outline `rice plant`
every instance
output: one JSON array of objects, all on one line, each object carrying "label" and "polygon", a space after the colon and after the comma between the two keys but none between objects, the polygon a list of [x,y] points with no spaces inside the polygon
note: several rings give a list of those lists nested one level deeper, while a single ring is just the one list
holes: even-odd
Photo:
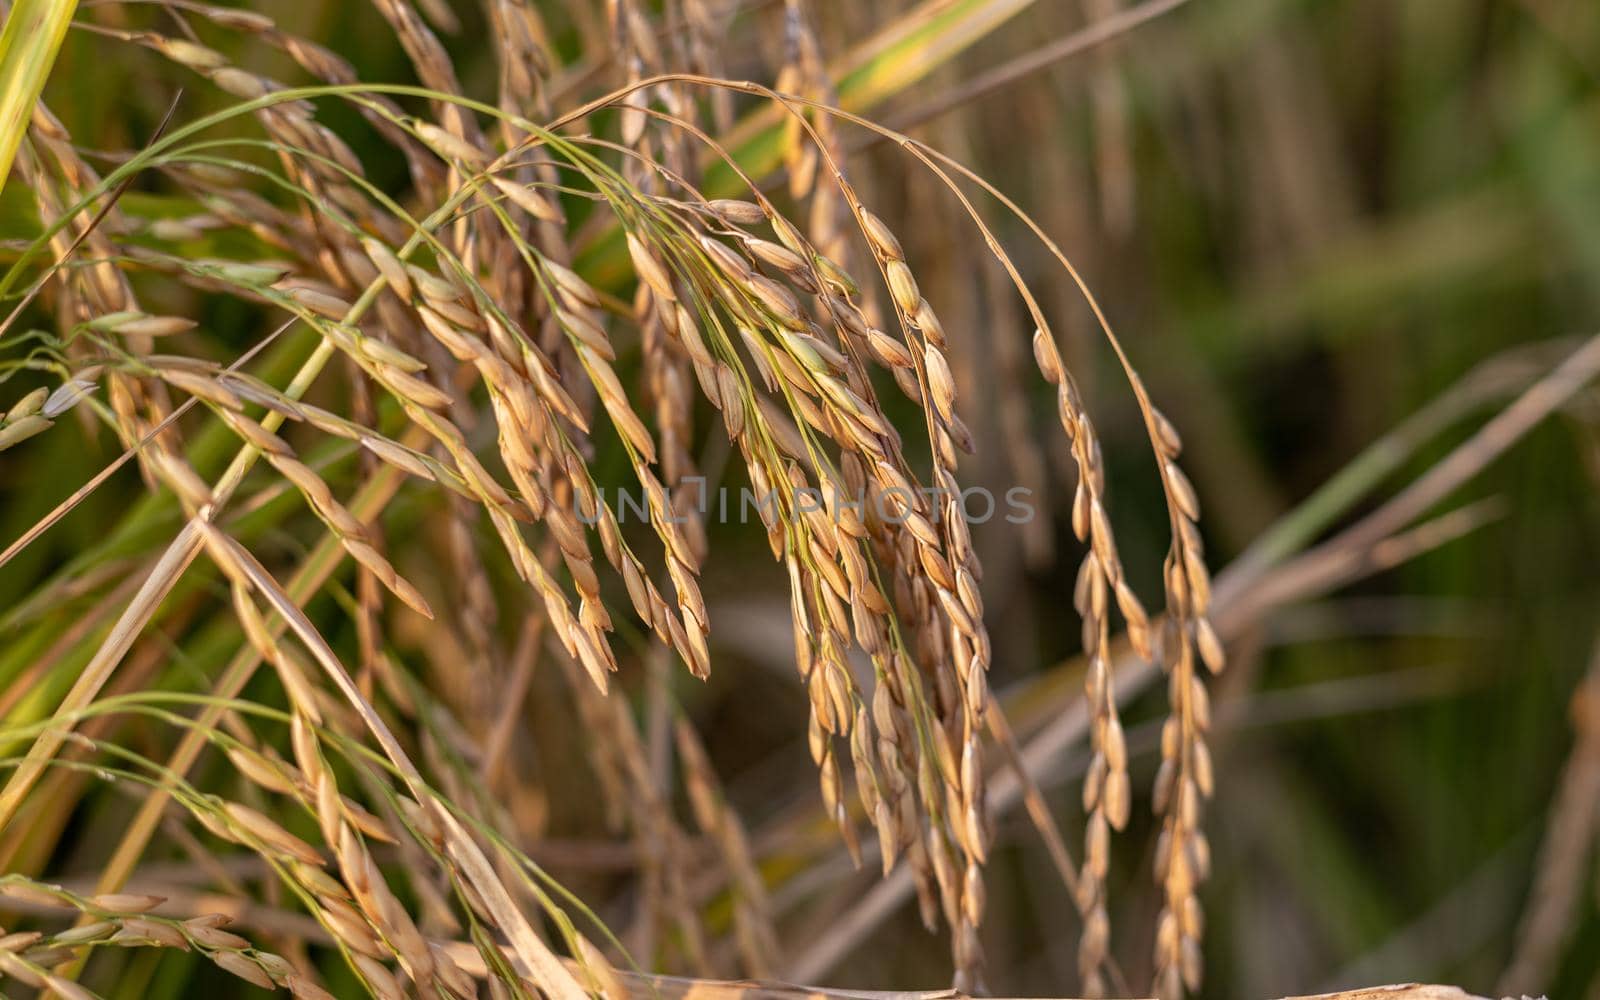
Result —
[{"label": "rice plant", "polygon": [[[1009,193],[972,103],[1063,58],[1088,66],[1094,195],[1079,205],[1126,246],[1157,211],[1140,201],[1132,98],[1113,48],[1183,15],[1181,2],[1085,3],[1081,20],[997,0],[928,0],[866,11],[805,2],[374,0],[369,9],[175,0],[23,3],[0,35],[0,169],[10,149],[0,319],[0,703],[0,901],[4,987],[66,997],[284,990],[296,997],[946,996],[863,987],[1094,996],[1226,995],[1206,975],[1208,908],[1234,918],[1238,848],[1215,846],[1207,808],[1233,771],[1213,761],[1214,729],[1244,710],[1261,632],[1287,610],[1472,535],[1491,518],[1483,504],[1435,509],[1553,414],[1574,414],[1600,366],[1600,339],[1494,362],[1398,426],[1245,544],[1213,583],[1200,496],[1221,492],[1184,452],[1194,433],[1142,372],[1182,344],[1154,338],[1095,296],[1104,245],[1068,239],[1061,200]],[[1592,739],[1574,750],[1504,990],[1549,983],[1593,831]],[[938,954],[919,947],[916,982],[853,981],[841,961],[911,901]],[[1016,966],[1022,850],[1049,876],[1043,977]],[[961,71],[1033,23],[1053,28],[1045,47],[979,75]],[[1033,648],[1010,632],[1021,591],[1051,638]],[[1464,437],[1440,439],[1492,401],[1500,407]],[[1451,987],[1414,987],[1385,997],[1467,996]],[[55,85],[35,104],[70,19]]]}]

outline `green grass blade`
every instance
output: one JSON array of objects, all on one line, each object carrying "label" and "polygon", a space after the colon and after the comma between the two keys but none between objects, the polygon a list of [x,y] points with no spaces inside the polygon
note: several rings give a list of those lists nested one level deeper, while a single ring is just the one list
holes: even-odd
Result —
[{"label": "green grass blade", "polygon": [[9,175],[11,164],[75,10],[77,0],[16,0],[0,32],[0,191]]}]

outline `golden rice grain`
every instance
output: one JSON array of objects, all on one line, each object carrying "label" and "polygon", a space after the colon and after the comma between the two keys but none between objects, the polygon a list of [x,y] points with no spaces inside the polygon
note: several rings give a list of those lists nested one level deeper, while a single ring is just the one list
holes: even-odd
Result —
[{"label": "golden rice grain", "polygon": [[455,159],[475,166],[487,163],[489,158],[484,151],[462,139],[453,133],[430,122],[418,121],[413,123],[413,127],[423,142],[444,159]]},{"label": "golden rice grain", "polygon": [[36,931],[28,931],[0,935],[0,952],[18,953],[25,950],[42,939],[43,933]]},{"label": "golden rice grain", "polygon": [[222,807],[229,820],[249,835],[275,851],[296,860],[315,865],[324,862],[320,853],[261,812],[237,802],[223,802]]},{"label": "golden rice grain", "polygon": [[239,936],[199,922],[192,920],[184,922],[184,932],[196,943],[210,949],[242,950],[250,947],[250,942]]},{"label": "golden rice grain", "polygon": [[0,894],[31,905],[53,908],[73,908],[71,900],[63,896],[61,887],[57,886],[20,881],[0,882]]},{"label": "golden rice grain", "polygon": [[140,316],[119,322],[112,327],[113,332],[132,337],[159,337],[175,335],[195,328],[196,322],[185,317],[169,316]]},{"label": "golden rice grain", "polygon": [[906,316],[912,316],[917,312],[922,300],[920,290],[908,266],[902,260],[891,260],[885,264],[885,273],[891,295],[899,310]]},{"label": "golden rice grain", "polygon": [[48,429],[53,425],[53,421],[37,414],[30,414],[0,426],[0,451],[12,447]]},{"label": "golden rice grain", "polygon": [[888,261],[899,261],[904,259],[904,253],[898,240],[883,220],[870,211],[863,209],[860,213],[860,222],[864,232],[875,252]]},{"label": "golden rice grain", "polygon": [[275,989],[276,985],[270,976],[252,959],[235,951],[217,951],[210,953],[209,957],[218,967],[243,980],[262,989],[269,990]]},{"label": "golden rice grain", "polygon": [[924,360],[932,399],[941,416],[948,421],[954,416],[955,387],[953,375],[942,351],[930,343],[925,349]]},{"label": "golden rice grain", "polygon": [[157,920],[138,917],[126,917],[121,920],[121,929],[110,938],[112,944],[134,945],[140,942],[149,941],[161,946],[184,951],[190,951],[190,944],[188,938],[172,924]]},{"label": "golden rice grain", "polygon": [[491,175],[490,180],[511,202],[534,218],[546,223],[559,223],[563,221],[563,216],[556,204],[530,185],[520,184],[498,175]]},{"label": "golden rice grain", "polygon": [[140,914],[145,913],[166,901],[164,897],[144,894],[128,893],[106,893],[92,896],[88,901],[93,908],[116,914]]},{"label": "golden rice grain", "polygon": [[730,225],[739,226],[750,226],[759,224],[766,220],[767,216],[763,208],[751,202],[734,199],[714,199],[707,203],[707,207]]}]

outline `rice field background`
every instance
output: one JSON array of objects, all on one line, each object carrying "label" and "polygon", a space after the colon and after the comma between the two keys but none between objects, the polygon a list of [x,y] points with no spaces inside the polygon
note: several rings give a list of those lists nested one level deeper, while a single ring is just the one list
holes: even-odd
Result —
[{"label": "rice field background", "polygon": [[888,0],[374,0],[358,3],[12,2],[0,43],[0,151],[16,147],[0,196],[0,988],[4,996],[751,997],[1117,996],[1284,997],[1409,982],[1449,983],[1473,996],[1600,997],[1600,396],[1600,9],[1550,0]]}]

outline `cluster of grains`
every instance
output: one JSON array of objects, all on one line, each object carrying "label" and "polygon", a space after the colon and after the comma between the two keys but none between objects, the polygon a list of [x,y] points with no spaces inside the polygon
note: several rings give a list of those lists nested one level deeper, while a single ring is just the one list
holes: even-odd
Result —
[{"label": "cluster of grains", "polygon": [[[217,287],[284,305],[321,328],[351,312],[338,287],[352,282],[350,241],[319,212],[306,212],[301,226],[292,225],[283,213],[234,186],[233,179],[214,169],[183,177],[205,195],[216,224],[244,225],[271,243],[294,251],[326,272],[334,283],[288,276],[288,268],[219,261],[182,264],[181,268],[196,287]],[[159,376],[162,382],[206,400],[245,441],[257,449],[304,494],[310,506],[334,531],[361,568],[359,583],[365,635],[376,632],[376,588],[381,583],[408,605],[430,615],[423,596],[396,572],[382,552],[380,536],[351,516],[326,485],[272,430],[287,416],[306,417],[304,412],[272,406],[266,392],[235,391],[211,369],[171,357],[164,368],[145,367],[141,374]],[[256,115],[277,142],[307,155],[284,158],[290,175],[312,198],[320,197],[360,217],[366,202],[347,178],[360,172],[360,164],[339,137],[311,119],[309,109],[297,103],[263,107]],[[279,85],[228,65],[221,55],[196,43],[149,33],[123,33],[121,37],[147,46],[208,77],[224,89],[241,97],[258,97]],[[355,74],[331,53],[278,32],[267,17],[195,4],[192,10],[224,26],[249,32],[291,52],[307,69],[332,82],[350,82]],[[210,501],[210,490],[170,453],[156,450],[153,463],[192,511]],[[422,396],[424,387],[410,375],[424,366],[396,350],[392,356],[375,359],[398,369],[402,388]],[[428,471],[425,464],[372,439],[376,450],[386,450],[413,471]],[[267,407],[266,427],[243,414],[246,399]],[[146,338],[161,317],[133,319]],[[373,114],[392,136],[406,137],[392,122]],[[405,147],[412,163],[422,163],[414,142]],[[129,328],[120,323],[106,330],[129,338]],[[377,659],[366,641],[364,664]],[[365,385],[359,385],[355,398],[365,399]],[[429,179],[414,170],[419,187]],[[159,333],[178,332],[169,322]],[[138,343],[131,338],[126,343],[138,354]],[[334,210],[325,217],[339,220],[342,213]],[[183,233],[163,233],[171,239],[183,238]],[[188,220],[190,228],[209,220]]]},{"label": "cluster of grains", "polygon": [[[193,810],[198,820],[218,838],[245,846],[270,860],[342,951],[373,995],[383,1000],[411,995],[474,996],[476,992],[438,934],[459,930],[460,923],[449,900],[423,875],[432,864],[442,870],[472,919],[516,937],[496,907],[487,903],[468,865],[451,848],[452,833],[444,816],[403,795],[393,798],[396,809],[388,820],[372,813],[339,790],[323,736],[312,720],[314,713],[298,708],[289,725],[293,762],[227,739],[221,745],[236,770],[267,796],[286,796],[314,817],[334,862],[257,809],[236,802],[209,799]],[[415,918],[401,902],[367,846],[375,841],[398,853],[413,892],[419,897],[421,915]],[[287,980],[294,995],[316,1000],[328,996],[304,975]],[[491,992],[504,990],[505,984],[491,981]]]},{"label": "cluster of grains", "polygon": [[1145,612],[1126,581],[1104,502],[1104,474],[1100,445],[1080,395],[1048,330],[1041,327],[1034,335],[1034,358],[1043,377],[1057,387],[1058,416],[1069,441],[1079,477],[1072,505],[1072,528],[1087,549],[1077,576],[1073,600],[1081,618],[1086,659],[1085,696],[1090,709],[1091,758],[1083,786],[1083,803],[1087,816],[1083,864],[1077,886],[1077,904],[1085,920],[1079,951],[1079,968],[1086,994],[1097,996],[1105,993],[1104,968],[1109,952],[1110,927],[1106,907],[1105,879],[1109,866],[1110,832],[1123,829],[1130,815],[1131,799],[1125,739],[1117,708],[1111,668],[1110,631],[1112,602],[1122,615],[1134,650],[1142,657],[1152,656],[1150,628]]},{"label": "cluster of grains", "polygon": [[[261,795],[286,797],[315,817],[334,861],[262,811],[245,803],[200,794],[183,784],[175,791],[199,823],[220,840],[245,847],[269,862],[338,946],[371,995],[382,1000],[399,1000],[407,996],[477,996],[477,986],[456,961],[455,942],[426,935],[393,891],[366,844],[376,839],[400,851],[402,857],[434,855],[452,876],[469,911],[492,927],[501,923],[464,873],[445,857],[448,836],[437,815],[402,797],[399,822],[383,820],[339,792],[310,711],[297,711],[291,722],[292,763],[270,751],[211,734],[233,767]],[[0,893],[35,911],[77,910],[79,925],[56,934],[27,933],[0,937],[0,972],[33,986],[47,985],[64,997],[91,997],[89,992],[48,969],[78,960],[90,946],[156,947],[199,951],[222,969],[263,989],[286,987],[299,1000],[331,1000],[303,961],[291,962],[223,929],[230,919],[214,913],[185,920],[149,912],[164,901],[156,896],[119,892],[85,898],[58,887],[11,875],[0,881]],[[434,924],[447,931],[460,927],[447,905],[408,864],[425,909],[446,914]],[[490,993],[503,996],[513,973],[490,979]],[[532,977],[524,960],[524,987],[549,988]],[[467,963],[481,969],[498,968],[480,954]],[[500,959],[499,947],[484,940],[479,946]],[[606,972],[599,955],[586,955],[585,961]]]},{"label": "cluster of grains", "polygon": [[[324,842],[332,848],[340,878],[328,874],[323,855],[258,810],[238,803],[224,803],[217,817],[199,811],[195,815],[219,838],[245,845],[265,856],[277,856],[308,897],[315,916],[346,950],[353,966],[377,998],[402,997],[406,993],[386,962],[397,957],[403,970],[416,984],[427,985],[437,975],[446,980],[412,918],[387,885],[365,845],[365,837],[393,843],[396,839],[384,822],[341,793],[320,744],[316,724],[321,714],[314,701],[301,702],[290,688],[296,709],[290,724],[294,763],[261,754],[241,745],[228,747],[228,757],[238,770],[267,793],[289,796],[315,815]],[[236,581],[236,604],[243,621],[256,617],[255,610]],[[225,552],[213,552],[226,569],[233,565]]]},{"label": "cluster of grains", "polygon": [[39,388],[27,394],[0,415],[0,451],[6,450],[52,427],[57,419],[77,405],[97,388],[96,381],[104,366],[94,365],[79,370],[54,390]]},{"label": "cluster of grains", "polygon": [[[653,475],[639,478],[649,493],[652,507],[674,525],[666,555],[668,576],[675,588],[690,587],[706,554],[705,534],[694,491],[681,488],[697,471],[689,451],[693,438],[692,415],[693,404],[689,357],[674,332],[686,319],[666,261],[657,245],[660,234],[647,206],[662,193],[663,172],[681,184],[692,184],[698,172],[684,133],[677,129],[653,129],[647,108],[653,100],[664,108],[663,117],[676,121],[692,121],[696,107],[681,83],[642,88],[639,81],[662,70],[664,57],[657,40],[656,30],[645,11],[631,0],[607,0],[606,9],[613,51],[626,93],[621,111],[622,141],[634,152],[621,163],[622,185],[611,189],[612,202],[625,226],[627,252],[637,275],[631,313],[640,338],[642,397],[653,406],[659,448],[651,452],[661,469],[659,486]],[[711,624],[697,596],[682,605],[684,637],[702,649]],[[698,655],[684,658],[693,673],[703,678],[709,672],[709,657]],[[637,419],[627,424],[629,442],[649,437]]]},{"label": "cluster of grains", "polygon": [[[957,452],[971,450],[970,436],[955,411],[955,383],[946,355],[946,333],[927,299],[922,295],[898,240],[880,218],[855,205],[856,214],[886,281],[892,301],[907,339],[920,346],[920,360],[912,348],[913,366],[932,441],[937,505],[930,511],[942,530],[936,535],[914,509],[906,520],[923,574],[914,586],[930,590],[949,628],[942,633],[926,632],[924,656],[942,660],[949,668],[934,675],[944,681],[936,688],[944,731],[958,748],[959,765],[952,776],[947,774],[949,829],[965,860],[960,882],[943,891],[956,899],[952,920],[958,989],[980,990],[982,958],[977,936],[984,896],[981,867],[986,855],[988,835],[984,793],[981,737],[988,694],[986,675],[991,653],[977,580],[981,574],[961,501],[962,489],[956,477]],[[914,608],[922,595],[911,593]]]},{"label": "cluster of grains", "polygon": [[[335,497],[332,490],[317,472],[298,458],[286,440],[245,414],[245,399],[232,386],[249,386],[249,381],[237,375],[224,375],[215,364],[187,358],[148,355],[143,362],[164,382],[208,403],[240,438],[258,450],[275,470],[292,483],[353,558],[403,602],[426,617],[432,617],[431,609],[418,590],[398,573],[386,557],[373,545],[370,530]],[[210,489],[200,479],[174,474],[181,496],[196,509],[211,501]],[[364,441],[378,439],[336,418],[323,423],[340,425],[344,432]],[[309,420],[312,410],[284,400],[280,404]],[[392,457],[408,460],[405,450],[396,445]],[[429,471],[420,459],[411,465]]]},{"label": "cluster of grains", "polygon": [[[114,263],[119,251],[108,232],[128,230],[131,225],[115,204],[102,201],[92,209],[102,214],[103,227],[82,212],[66,220],[68,206],[99,185],[101,178],[79,154],[68,131],[48,109],[41,105],[34,114],[30,146],[16,162],[18,173],[28,179],[41,220],[49,224],[66,221],[50,240],[50,249],[60,259],[77,249],[88,264],[66,270],[60,279],[54,304],[61,329],[90,328],[99,334],[113,336],[135,354],[151,352],[156,338],[182,332],[195,324],[181,318],[148,314],[143,310],[124,271]],[[113,424],[126,446],[144,440],[171,412],[170,400],[162,386],[112,371],[106,379],[110,405],[117,419]],[[188,470],[179,452],[177,435],[169,433],[147,442],[138,456],[146,483],[170,482],[167,472]],[[66,352],[76,365],[88,364],[94,338],[69,339]],[[51,416],[43,410],[29,417],[23,416],[11,430],[12,435],[37,433]]]},{"label": "cluster of grains", "polygon": [[[611,628],[582,524],[595,524],[609,560],[621,575],[637,611],[699,676],[708,672],[707,617],[695,580],[704,544],[695,524],[686,528],[653,470],[657,448],[610,366],[616,355],[599,319],[600,297],[536,234],[542,253],[522,238],[530,228],[493,203],[485,217],[507,226],[451,230],[430,248],[449,267],[442,276],[409,263],[391,248],[403,235],[336,171],[319,173],[314,166],[297,178],[309,193],[323,195],[349,217],[331,225],[312,219],[315,241],[285,238],[282,243],[315,266],[328,266],[336,283],[292,276],[256,290],[259,296],[297,313],[344,353],[355,369],[398,399],[410,419],[432,437],[448,463],[373,434],[358,435],[363,447],[381,459],[447,484],[484,506],[519,570],[540,591],[557,636],[602,690],[616,663],[603,633]],[[601,499],[588,471],[583,444],[568,433],[586,434],[591,414],[562,387],[577,380],[595,397],[634,455],[639,480],[650,497],[650,517],[663,541],[674,600],[670,606],[621,536],[616,515]],[[424,608],[420,595],[388,566],[374,544],[281,439],[236,413],[239,403],[213,372],[188,372],[175,365],[157,374],[215,405],[233,428],[295,484],[366,569],[415,607]],[[497,419],[501,457],[519,492],[515,497],[493,482],[452,422],[439,416],[457,400],[446,381],[425,377],[429,366],[391,344],[390,337],[426,350],[430,340],[481,376]],[[664,469],[674,482],[689,472],[686,381],[665,365],[646,368],[656,381]],[[459,168],[487,160],[467,119],[446,115],[447,127],[412,122],[414,141],[452,164],[443,188],[450,196],[469,192]],[[428,83],[446,90],[455,83],[425,28],[399,5],[383,5]],[[538,520],[550,530],[578,592],[576,614],[551,575],[523,542],[514,522]],[[538,224],[560,220],[536,187],[496,175],[494,193]],[[352,164],[307,120],[263,113],[264,122],[284,146],[310,150],[309,131],[334,161]],[[313,408],[259,394],[252,400],[273,410],[278,419],[301,419],[345,437],[359,433]],[[682,311],[658,282],[640,282],[640,323],[650,344],[649,324],[658,312],[674,322]],[[170,40],[143,33],[136,39],[216,78],[218,62]],[[345,75],[325,54],[256,24],[327,79]],[[500,305],[523,300],[544,323],[544,336],[535,344]],[[527,268],[474,267],[474,260],[489,258],[506,237]],[[386,336],[365,333],[355,324],[364,304],[371,306]],[[503,275],[521,272],[527,288],[509,287]],[[248,214],[234,201],[227,213]],[[283,219],[281,232],[297,232]]]},{"label": "cluster of grains", "polygon": [[[915,868],[929,917],[942,907],[953,928],[963,982],[977,983],[980,961],[975,930],[982,911],[981,865],[986,845],[980,740],[988,652],[967,525],[959,509],[954,456],[966,434],[953,410],[954,387],[942,355],[943,329],[917,288],[897,242],[877,217],[862,213],[904,321],[921,334],[920,356],[870,324],[854,300],[858,286],[769,204],[723,200],[673,218],[698,234],[671,256],[702,321],[685,312],[673,331],[684,346],[704,393],[721,408],[730,437],[740,449],[774,553],[789,570],[798,666],[812,698],[811,748],[821,775],[824,803],[854,851],[854,829],[845,806],[839,742],[848,747],[863,807],[877,829],[886,869],[905,853]],[[927,406],[937,459],[935,502],[912,478],[896,433],[879,408],[864,362],[869,356],[886,365]],[[844,658],[852,642],[868,654],[876,683],[868,704]],[[775,242],[748,231],[763,223],[772,226]],[[800,295],[814,296],[815,313],[802,306]],[[893,605],[878,581],[893,581]]]},{"label": "cluster of grains", "polygon": [[49,390],[41,388],[25,396],[0,416],[0,450],[5,450],[53,426],[54,421],[44,413],[44,405],[50,394]]},{"label": "cluster of grains", "polygon": [[1160,662],[1167,675],[1171,712],[1161,730],[1161,763],[1155,780],[1154,805],[1164,819],[1156,850],[1156,877],[1164,896],[1155,941],[1156,992],[1167,999],[1198,989],[1203,973],[1200,944],[1204,920],[1196,889],[1210,872],[1210,847],[1200,824],[1201,810],[1214,791],[1214,771],[1205,736],[1210,726],[1209,697],[1198,665],[1214,673],[1224,666],[1224,649],[1207,616],[1211,591],[1197,524],[1199,509],[1194,489],[1176,463],[1182,441],[1169,421],[1145,399],[1143,387],[1136,380],[1135,390],[1145,404],[1150,433],[1160,454],[1162,480],[1171,513],[1173,540],[1163,568],[1168,612],[1160,634]]},{"label": "cluster of grains", "polygon": [[[514,499],[482,468],[456,425],[441,415],[457,398],[437,381],[418,376],[428,366],[351,325],[361,310],[335,287],[310,278],[285,278],[259,293],[319,327],[371,380],[388,390],[451,458],[512,554],[517,568],[538,590],[564,644],[602,687],[616,663],[604,634],[611,626],[580,520],[597,526],[609,561],[622,574],[637,611],[702,677],[708,668],[704,606],[694,581],[704,542],[683,528],[653,470],[657,448],[611,368],[615,353],[594,313],[600,298],[578,275],[509,233],[512,250],[531,266],[478,271],[471,261],[494,253],[509,235],[496,224],[459,235],[456,255],[437,241],[432,249],[454,266],[444,277],[404,262],[388,246],[399,241],[392,218],[375,213],[371,202],[341,174],[312,160],[299,178],[311,194],[343,191],[332,203],[351,214],[342,224],[312,223],[322,247],[306,247],[303,254],[314,263],[338,262],[333,275],[366,302],[384,285],[394,294],[376,298],[375,315],[391,336],[427,334],[459,361],[478,369],[497,417],[501,457],[521,493]],[[639,481],[651,498],[651,519],[664,541],[676,601],[669,607],[620,536],[614,512],[600,501],[580,449],[558,423],[558,416],[580,433],[588,429],[587,415],[563,387],[563,361],[576,366],[635,455]],[[560,543],[579,595],[576,614],[522,540],[512,522],[541,519]],[[322,126],[274,106],[263,110],[263,121],[286,146],[310,150],[343,165],[355,161]],[[451,111],[448,128],[412,122],[417,142],[453,164],[486,162],[470,119]],[[454,81],[435,39],[402,5],[384,5],[427,79],[442,90]],[[566,355],[552,359],[498,304],[533,297]],[[537,220],[545,207],[536,189],[500,181],[497,191]],[[679,431],[668,438],[677,466],[686,465],[685,430],[680,421],[664,424]],[[142,32],[137,39],[170,54],[194,54],[158,36]],[[517,271],[538,276],[526,289],[494,284]],[[671,413],[686,411],[681,392],[663,392]],[[447,181],[447,190],[459,199],[471,191]],[[363,230],[389,234],[390,239],[356,236]],[[377,572],[378,580],[389,584],[392,573]],[[305,47],[288,40],[283,44],[305,53]],[[325,65],[325,76],[343,75]]]},{"label": "cluster of grains", "polygon": [[73,928],[53,933],[37,931],[0,934],[0,973],[30,987],[51,992],[68,1000],[90,1000],[96,995],[70,978],[51,971],[80,958],[90,949],[106,947],[154,947],[199,953],[231,975],[260,988],[271,990],[287,986],[300,1000],[318,1000],[329,995],[305,980],[284,957],[253,947],[247,939],[223,929],[231,920],[224,914],[207,914],[183,920],[150,912],[165,901],[157,896],[133,893],[108,893],[85,897],[56,886],[13,875],[0,882],[0,895],[43,912],[75,913],[81,918]]},{"label": "cluster of grains", "polygon": [[[840,377],[851,365],[804,314],[795,293],[762,269],[813,290],[819,287],[806,248],[790,225],[774,215],[776,232],[790,235],[789,246],[753,236],[739,228],[767,220],[770,206],[724,201],[674,220],[683,228],[672,260],[684,280],[681,295],[664,268],[652,268],[636,250],[635,264],[656,293],[693,306],[678,305],[668,330],[684,351],[704,393],[721,409],[729,435],[741,451],[773,550],[790,570],[798,661],[812,698],[812,750],[821,772],[825,805],[850,841],[854,832],[846,810],[838,761],[830,734],[843,736],[864,708],[844,657],[852,627],[845,601],[860,609],[887,610],[871,579],[858,537],[865,530],[859,518],[838,515],[842,485],[836,480],[814,492],[802,463],[820,478],[832,471],[812,434],[820,433],[843,445],[885,450],[880,437],[890,429],[880,413]],[[729,334],[725,322],[739,331],[737,343]],[[731,237],[743,252],[717,238]],[[823,498],[807,506],[807,495]]]}]

